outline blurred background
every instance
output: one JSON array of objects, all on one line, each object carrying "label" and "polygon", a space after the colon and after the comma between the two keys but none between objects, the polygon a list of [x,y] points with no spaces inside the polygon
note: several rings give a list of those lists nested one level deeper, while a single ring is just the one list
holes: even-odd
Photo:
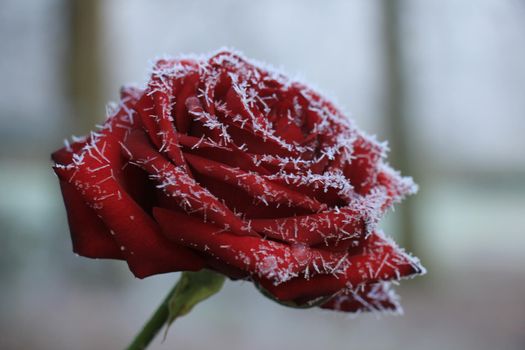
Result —
[{"label": "blurred background", "polygon": [[420,183],[420,194],[403,202],[383,222],[384,229],[422,260],[430,272],[424,277],[404,282],[399,289],[405,311],[404,317],[364,315],[354,318],[332,312],[291,310],[261,297],[250,283],[228,282],[220,294],[197,307],[191,315],[176,321],[164,344],[157,338],[151,349],[370,349],[525,349],[525,2],[518,0],[474,0],[392,1],[366,0],[296,1],[271,0],[131,1],[1,0],[0,5],[0,297],[0,349],[123,349],[178,277],[177,273],[136,280],[121,262],[82,259],[72,254],[65,213],[57,181],[51,169],[50,152],[60,147],[65,137],[85,134],[104,119],[106,102],[117,99],[120,85],[132,82],[145,83],[150,60],[162,54],[206,53],[227,45],[305,78],[337,101],[362,128],[382,140],[389,139],[391,163]]}]

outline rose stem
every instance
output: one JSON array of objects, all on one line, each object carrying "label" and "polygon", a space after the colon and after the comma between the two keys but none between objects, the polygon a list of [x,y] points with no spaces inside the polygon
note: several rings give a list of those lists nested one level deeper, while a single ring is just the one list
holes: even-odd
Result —
[{"label": "rose stem", "polygon": [[162,302],[141,330],[135,337],[131,344],[125,349],[130,350],[142,350],[146,349],[146,348],[166,322],[169,314],[168,303],[175,291],[176,284],[170,291]]}]

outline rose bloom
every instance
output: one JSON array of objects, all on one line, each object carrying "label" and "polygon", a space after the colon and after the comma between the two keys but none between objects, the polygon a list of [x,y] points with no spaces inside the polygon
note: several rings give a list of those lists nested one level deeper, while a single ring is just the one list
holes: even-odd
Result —
[{"label": "rose bloom", "polygon": [[54,169],[59,177],[75,252],[86,257],[126,260],[132,273],[139,278],[167,272],[211,269],[232,278],[253,281],[262,292],[281,303],[298,307],[317,306],[345,311],[400,311],[397,297],[391,288],[392,282],[425,272],[418,260],[399,248],[376,227],[379,219],[394,203],[417,190],[411,179],[402,177],[385,163],[386,146],[360,131],[333,103],[303,83],[292,80],[271,68],[244,58],[241,54],[225,50],[208,57],[184,57],[157,60],[145,89],[126,87],[122,89],[120,101],[99,130],[53,153]]}]

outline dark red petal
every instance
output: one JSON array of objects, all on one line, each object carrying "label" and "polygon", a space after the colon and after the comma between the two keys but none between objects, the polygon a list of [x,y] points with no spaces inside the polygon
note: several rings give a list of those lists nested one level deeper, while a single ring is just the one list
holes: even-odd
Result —
[{"label": "dark red petal", "polygon": [[354,290],[350,289],[342,292],[321,306],[321,308],[347,312],[390,312],[398,314],[403,312],[399,302],[399,298],[392,288],[390,283],[382,282],[381,283],[371,284],[359,287]]},{"label": "dark red petal", "polygon": [[160,233],[157,225],[132,199],[124,190],[111,174],[109,167],[95,172],[89,172],[95,165],[100,167],[93,158],[85,157],[84,164],[77,169],[56,168],[57,173],[62,180],[70,182],[81,195],[84,202],[92,208],[105,224],[107,228],[115,233],[114,237],[121,251],[122,256],[127,260],[131,270],[138,277],[145,277],[154,274],[184,270],[198,270],[204,266],[202,259],[192,252],[165,239]]},{"label": "dark red petal", "polygon": [[207,256],[206,259],[207,267],[216,271],[228,277],[233,280],[245,279],[249,278],[249,273],[246,272],[231,265],[226,263],[223,261],[212,256]]},{"label": "dark red petal", "polygon": [[353,145],[352,161],[344,167],[344,173],[359,194],[364,194],[368,193],[376,181],[378,163],[384,155],[384,149],[376,142],[368,137],[361,135],[360,134]]},{"label": "dark red petal", "polygon": [[326,157],[320,158],[320,157],[309,160],[293,157],[279,157],[271,154],[257,155],[249,154],[257,163],[261,163],[267,168],[272,170],[272,173],[276,173],[280,171],[285,171],[291,173],[305,173],[310,171],[314,174],[318,174],[322,173],[328,163],[328,159]]},{"label": "dark red petal", "polygon": [[145,135],[140,131],[136,130],[131,133],[126,142],[126,146],[124,154],[130,158],[130,160],[153,176],[158,183],[158,187],[163,189],[167,195],[176,198],[182,208],[188,212],[200,214],[205,220],[208,218],[219,226],[224,227],[240,235],[253,234],[244,224],[237,216],[206,189],[202,187],[186,174],[184,170],[174,165],[168,161],[150,145]]},{"label": "dark red petal", "polygon": [[119,246],[104,223],[97,215],[95,211],[87,206],[82,197],[73,186],[65,181],[61,180],[60,185],[64,199],[74,252],[80,255],[93,258],[123,259],[122,253]]},{"label": "dark red petal", "polygon": [[260,280],[261,285],[280,300],[292,300],[300,298],[313,298],[331,295],[342,289],[355,288],[362,284],[368,284],[383,281],[395,280],[423,273],[425,271],[417,259],[413,258],[398,248],[392,241],[388,240],[378,233],[374,233],[367,240],[363,252],[358,255],[350,256],[345,260],[344,271],[338,274],[318,274],[308,279],[297,277],[276,286],[268,280]]},{"label": "dark red petal", "polygon": [[221,123],[214,114],[207,113],[203,108],[203,106],[198,98],[194,96],[186,98],[185,106],[188,112],[188,116],[192,118],[192,130],[194,134],[196,131],[200,131],[199,136],[207,136],[216,143],[224,145],[229,145],[232,141],[226,126]]},{"label": "dark red petal", "polygon": [[348,208],[340,208],[321,213],[277,219],[257,219],[251,220],[251,225],[256,231],[269,237],[291,243],[300,243],[308,245],[314,245],[323,243],[333,239],[343,241],[350,240],[358,242],[366,233],[364,221],[365,212],[360,212],[356,209]]},{"label": "dark red petal", "polygon": [[269,125],[267,120],[253,102],[252,103],[248,102],[247,90],[242,86],[236,82],[232,82],[232,85],[229,89],[226,95],[226,106],[229,111],[240,116],[239,121],[235,122],[237,126],[244,125],[241,129],[248,130],[256,135],[259,131],[255,129],[255,125],[259,126],[263,129],[269,129]]},{"label": "dark red petal", "polygon": [[71,163],[75,154],[80,154],[82,147],[84,147],[88,141],[83,139],[83,141],[75,142],[71,143],[64,147],[52,153],[51,157],[53,161],[57,164],[67,165]]},{"label": "dark red petal", "polygon": [[295,192],[283,186],[270,182],[259,175],[255,173],[251,173],[216,162],[196,155],[186,154],[186,159],[197,172],[212,177],[229,184],[236,186],[250,194],[256,199],[264,203],[275,203],[302,208],[314,211],[320,211],[324,206],[316,200],[298,192]]},{"label": "dark red petal", "polygon": [[75,155],[74,163],[66,165],[56,165],[55,170],[61,180],[67,182],[73,186],[82,198],[84,203],[94,211],[99,218],[103,221],[107,228],[115,233],[114,238],[121,250],[121,256],[126,259],[133,273],[139,277],[166,272],[184,270],[198,270],[204,266],[204,261],[198,256],[189,250],[167,240],[160,234],[158,226],[154,221],[133,199],[126,191],[126,180],[122,174],[127,162],[121,154],[121,144],[128,134],[134,123],[132,112],[127,105],[123,102],[118,110],[106,123],[102,130],[98,133],[93,133],[80,153]]},{"label": "dark red petal", "polygon": [[188,112],[186,105],[186,100],[191,97],[195,96],[199,81],[199,74],[195,72],[187,74],[183,79],[177,79],[175,83],[174,89],[175,99],[175,109],[174,114],[175,124],[178,132],[182,133],[186,133],[189,131],[192,119]]},{"label": "dark red petal", "polygon": [[154,208],[153,215],[161,227],[165,235],[176,242],[206,253],[234,267],[256,275],[260,275],[270,279],[286,280],[295,275],[299,272],[299,266],[295,263],[291,263],[286,255],[287,251],[283,247],[263,239],[251,236],[238,236],[222,233],[221,228],[206,223],[186,215],[160,208]]},{"label": "dark red petal", "polygon": [[190,177],[192,172],[190,172],[180,150],[178,139],[174,127],[172,118],[170,114],[170,98],[165,92],[156,90],[144,94],[134,107],[141,119],[141,121],[151,141],[159,152],[166,154],[176,165],[184,167]]},{"label": "dark red petal", "polygon": [[237,167],[245,171],[256,172],[261,175],[267,175],[271,172],[262,166],[250,155],[233,144],[229,144],[228,146],[224,146],[204,137],[199,138],[180,134],[178,135],[181,145],[185,147],[184,153],[195,154],[205,158],[213,160],[233,167]]},{"label": "dark red petal", "polygon": [[252,275],[279,283],[289,280],[295,276],[322,273],[337,273],[342,271],[346,264],[347,254],[337,253],[314,249],[301,245],[292,246],[251,236],[237,236],[210,224],[206,224],[197,219],[177,212],[154,207],[153,214],[166,236],[178,243],[201,251],[217,258],[234,267],[247,271]]},{"label": "dark red petal", "polygon": [[279,138],[266,132],[249,130],[244,122],[243,118],[233,119],[234,117],[229,115],[222,118],[218,112],[219,120],[228,126],[228,133],[237,146],[242,147],[243,145],[247,152],[264,155],[265,154],[271,154],[283,157],[302,157],[301,153],[290,144]]},{"label": "dark red petal", "polygon": [[302,131],[301,128],[296,125],[294,120],[291,119],[290,115],[284,115],[279,118],[274,125],[276,137],[277,136],[281,138],[287,142],[292,144],[295,143],[300,144],[304,142],[305,136]]},{"label": "dark red petal", "polygon": [[383,212],[394,203],[401,201],[405,196],[416,193],[418,188],[410,177],[402,177],[399,172],[395,171],[389,165],[380,165],[377,177],[377,185],[385,188],[388,197],[382,207]]}]

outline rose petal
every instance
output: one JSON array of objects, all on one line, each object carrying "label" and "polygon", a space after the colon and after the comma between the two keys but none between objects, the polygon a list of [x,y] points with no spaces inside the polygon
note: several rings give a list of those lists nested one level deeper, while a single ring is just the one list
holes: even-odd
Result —
[{"label": "rose petal", "polygon": [[177,131],[181,133],[187,133],[189,130],[192,122],[192,118],[188,112],[186,103],[187,99],[192,98],[195,96],[198,86],[200,78],[198,72],[193,72],[186,75],[184,79],[178,79],[174,82],[175,104],[174,117]]},{"label": "rose petal", "polygon": [[314,211],[320,211],[324,206],[316,200],[282,186],[266,180],[256,173],[251,173],[238,169],[198,156],[189,154],[185,154],[187,160],[191,165],[198,172],[225,182],[231,185],[237,186],[262,202],[267,202],[283,204],[290,206],[294,206]]},{"label": "rose petal", "polygon": [[376,142],[368,137],[360,135],[353,145],[352,161],[344,166],[344,173],[359,194],[365,194],[369,192],[376,180],[378,163],[384,155],[385,150]]},{"label": "rose petal", "polygon": [[154,207],[153,214],[166,236],[176,242],[213,256],[228,264],[275,283],[281,283],[300,275],[314,274],[321,273],[341,273],[346,265],[347,254],[332,252],[310,248],[300,245],[291,246],[251,236],[237,236],[210,224],[206,224],[195,218],[173,211]]},{"label": "rose petal", "polygon": [[232,143],[227,146],[224,146],[204,137],[204,135],[200,138],[186,135],[178,134],[178,137],[181,145],[185,147],[185,153],[195,154],[218,162],[226,164],[232,167],[238,167],[242,170],[256,172],[263,175],[271,174],[268,170],[262,166],[249,154],[236,146]]},{"label": "rose petal", "polygon": [[390,312],[396,314],[402,313],[402,309],[399,302],[399,298],[391,286],[391,283],[381,282],[382,283],[370,284],[361,286],[355,290],[350,289],[339,294],[321,306],[321,308],[347,312],[381,312],[379,313]]},{"label": "rose petal", "polygon": [[245,227],[244,223],[228,208],[207,190],[199,185],[180,168],[169,162],[150,145],[142,132],[135,130],[128,138],[126,142],[126,152],[123,153],[137,165],[155,177],[159,187],[164,189],[167,194],[177,199],[181,207],[188,212],[197,213],[205,218],[209,218],[213,222],[220,226],[225,227],[240,235],[255,234]]},{"label": "rose petal", "polygon": [[174,127],[172,118],[170,114],[171,104],[170,99],[166,92],[160,90],[156,90],[143,94],[141,98],[134,107],[141,118],[141,121],[150,139],[159,151],[167,155],[176,165],[184,167],[188,175],[191,176],[190,172],[180,150],[178,139]]},{"label": "rose petal", "polygon": [[202,259],[187,249],[172,243],[159,234],[158,226],[130,196],[126,190],[123,178],[122,169],[126,164],[125,158],[121,156],[121,148],[119,144],[126,138],[133,122],[126,105],[121,105],[120,109],[109,119],[103,129],[98,134],[92,134],[88,142],[72,164],[64,165],[57,164],[54,169],[61,180],[72,185],[81,197],[84,203],[91,208],[104,223],[108,230],[115,232],[114,238],[121,250],[121,256],[127,260],[130,268],[137,277],[144,277],[148,275],[167,272],[185,270],[196,270],[205,265]]},{"label": "rose petal", "polygon": [[395,244],[378,233],[374,233],[367,239],[365,248],[361,254],[347,257],[344,271],[338,274],[318,274],[308,279],[297,277],[276,286],[270,281],[264,279],[259,281],[267,290],[281,300],[292,300],[300,298],[314,299],[318,297],[331,295],[342,289],[355,288],[362,284],[368,284],[383,281],[396,280],[424,273],[424,269],[417,260],[398,248]]},{"label": "rose petal", "polygon": [[85,257],[95,258],[124,259],[119,246],[102,220],[97,216],[95,211],[87,206],[84,202],[82,197],[70,183],[60,180],[60,186],[64,199],[74,252]]},{"label": "rose petal", "polygon": [[394,203],[400,201],[408,195],[416,193],[418,189],[417,185],[413,181],[411,177],[402,177],[399,172],[395,171],[389,165],[380,165],[378,171],[377,180],[377,184],[384,187],[387,194],[387,198],[381,209],[385,211]]},{"label": "rose petal", "polygon": [[271,238],[281,240],[290,243],[302,243],[310,246],[323,243],[334,238],[341,241],[350,240],[359,242],[360,238],[366,233],[364,219],[364,213],[352,208],[343,208],[330,210],[326,212],[315,214],[284,218],[276,219],[257,219],[251,220],[251,226],[258,232]]}]

